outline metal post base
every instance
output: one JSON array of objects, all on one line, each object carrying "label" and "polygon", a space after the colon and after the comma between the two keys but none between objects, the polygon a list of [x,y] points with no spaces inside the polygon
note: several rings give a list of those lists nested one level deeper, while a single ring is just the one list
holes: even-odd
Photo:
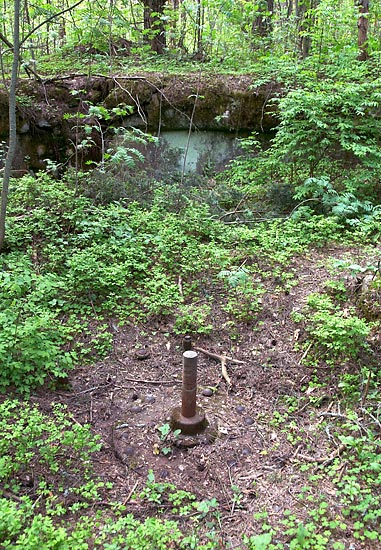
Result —
[{"label": "metal post base", "polygon": [[190,418],[184,417],[181,413],[181,407],[176,407],[178,408],[173,409],[171,416],[171,422],[170,422],[172,430],[180,429],[182,433],[186,435],[193,435],[201,432],[205,429],[207,425],[207,421],[204,412],[198,407],[196,407],[196,414]]}]

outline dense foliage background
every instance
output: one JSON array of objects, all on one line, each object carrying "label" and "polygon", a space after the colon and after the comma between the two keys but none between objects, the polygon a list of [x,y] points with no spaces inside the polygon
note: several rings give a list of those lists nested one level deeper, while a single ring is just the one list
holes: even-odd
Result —
[{"label": "dense foliage background", "polygon": [[[288,0],[284,2],[269,0],[238,1],[234,0],[190,0],[167,2],[160,0],[93,2],[81,1],[71,3],[44,2],[23,3],[21,15],[21,34],[24,67],[39,71],[41,61],[57,54],[71,55],[74,50],[80,56],[91,54],[100,60],[106,55],[112,63],[123,64],[127,57],[152,53],[168,55],[178,60],[194,59],[239,69],[269,55],[279,59],[313,57],[322,70],[329,59],[336,64],[350,57],[377,60],[380,52],[380,3],[366,0],[342,0],[339,5],[331,0]],[[13,10],[13,3],[8,3],[3,7],[1,32],[3,69],[11,54]]]}]

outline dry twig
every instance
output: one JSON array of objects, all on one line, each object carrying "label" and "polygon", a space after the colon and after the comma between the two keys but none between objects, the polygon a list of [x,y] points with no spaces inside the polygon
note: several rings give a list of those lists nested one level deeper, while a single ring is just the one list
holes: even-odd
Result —
[{"label": "dry twig", "polygon": [[124,500],[122,503],[123,507],[124,506],[128,503],[135,491],[138,485],[139,481],[136,481],[136,482],[132,488],[128,495]]},{"label": "dry twig", "polygon": [[182,279],[181,275],[179,275],[178,280],[178,285],[179,293],[182,298],[184,297],[183,290],[183,286]]},{"label": "dry twig", "polygon": [[301,364],[308,354],[312,346],[312,341],[307,347],[305,350],[298,363],[298,365],[302,365]]},{"label": "dry twig", "polygon": [[325,457],[317,458],[311,457],[307,455],[299,454],[295,457],[298,459],[301,459],[310,462],[321,464],[327,464],[331,462],[337,457],[346,449],[346,444],[342,444],[338,447],[328,455],[324,456]]},{"label": "dry twig", "polygon": [[[124,376],[122,380],[135,383],[145,384],[158,385],[173,385],[181,382],[177,380],[154,380],[142,379],[127,377]],[[115,359],[122,365],[128,369],[128,365],[118,358]],[[115,386],[114,390],[119,389],[128,389],[123,386]]]},{"label": "dry twig", "polygon": [[231,362],[237,364],[245,364],[244,362],[230,357],[226,355],[220,355],[209,351],[199,347],[194,347],[195,350],[200,352],[216,360],[221,362],[221,372],[223,377],[227,383],[230,389],[232,385],[231,380],[227,372],[227,362]]},{"label": "dry twig", "polygon": [[364,391],[362,396],[361,403],[361,407],[364,407],[366,401],[367,395],[368,397],[369,388],[371,377],[372,372],[370,371],[369,371]]}]

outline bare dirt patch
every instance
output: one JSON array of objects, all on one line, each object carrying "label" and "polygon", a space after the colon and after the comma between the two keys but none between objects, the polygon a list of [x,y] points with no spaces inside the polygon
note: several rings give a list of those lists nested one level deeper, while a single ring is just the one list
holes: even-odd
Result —
[{"label": "bare dirt patch", "polygon": [[[243,532],[249,535],[259,531],[262,522],[253,515],[266,511],[274,523],[280,520],[285,510],[294,510],[302,519],[307,513],[307,504],[300,499],[300,490],[307,482],[306,474],[301,472],[302,455],[322,459],[335,450],[332,441],[319,428],[319,414],[334,410],[338,372],[324,369],[316,371],[301,364],[302,352],[294,349],[296,339],[300,337],[290,315],[291,311],[302,308],[307,295],[322,288],[323,282],[332,277],[325,266],[328,256],[339,257],[348,251],[332,247],[323,251],[312,251],[289,267],[295,274],[296,285],[289,290],[282,290],[275,280],[269,280],[262,311],[253,324],[240,324],[233,340],[222,315],[216,304],[215,315],[217,330],[209,336],[195,336],[192,343],[215,353],[228,355],[245,363],[239,364],[227,363],[232,385],[230,389],[222,376],[219,362],[199,352],[198,365],[198,404],[205,412],[212,431],[211,439],[197,446],[183,447],[170,437],[164,441],[158,428],[168,423],[172,409],[181,405],[182,338],[171,333],[171,323],[153,322],[149,325],[114,327],[114,349],[108,358],[94,365],[79,368],[69,376],[72,389],[34,397],[41,405],[47,407],[50,401],[63,401],[79,423],[89,423],[102,438],[103,446],[94,463],[96,471],[103,479],[114,483],[106,498],[124,503],[129,511],[141,517],[157,513],[135,497],[145,486],[148,473],[151,469],[157,481],[169,482],[196,495],[199,500],[216,498],[220,506],[220,528],[221,548],[233,548],[240,544]],[[274,415],[286,410],[288,396],[294,397],[299,405],[284,425]],[[376,548],[378,544],[353,542],[348,531],[341,536],[347,548],[356,549]],[[336,505],[335,494],[328,480],[316,491],[330,495],[333,511]],[[306,397],[307,387],[320,401],[311,416],[312,408]],[[357,368],[354,362],[345,366],[349,373]],[[309,385],[313,377],[318,377],[320,384]],[[168,455],[162,452],[169,447]]]}]

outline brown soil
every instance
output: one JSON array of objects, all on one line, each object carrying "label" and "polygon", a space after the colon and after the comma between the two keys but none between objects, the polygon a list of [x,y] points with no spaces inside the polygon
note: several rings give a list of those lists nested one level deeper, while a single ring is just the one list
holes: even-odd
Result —
[{"label": "brown soil", "polygon": [[[323,251],[312,251],[289,267],[297,274],[297,284],[289,292],[277,288],[274,280],[268,283],[269,291],[264,298],[262,311],[255,322],[239,326],[239,335],[233,341],[220,310],[214,311],[217,329],[209,336],[193,337],[194,344],[218,354],[226,354],[245,364],[227,363],[232,385],[229,389],[222,375],[219,362],[199,352],[198,369],[198,404],[205,412],[210,426],[208,439],[195,446],[184,446],[173,440],[161,441],[158,427],[168,423],[173,409],[181,404],[182,338],[172,334],[170,324],[159,322],[137,326],[114,327],[114,349],[108,358],[94,365],[80,367],[70,376],[71,390],[36,396],[35,400],[45,409],[52,400],[66,403],[75,420],[82,424],[89,423],[102,438],[103,446],[94,463],[96,471],[103,479],[113,482],[113,488],[105,498],[124,503],[129,511],[140,517],[156,513],[133,496],[144,488],[149,470],[153,470],[157,481],[170,482],[195,494],[198,499],[217,498],[222,513],[220,523],[221,548],[233,548],[239,544],[243,533],[250,535],[258,532],[263,521],[257,521],[252,514],[268,511],[270,523],[276,524],[285,510],[293,510],[301,520],[307,513],[307,505],[299,497],[300,489],[308,483],[308,474],[300,472],[301,454],[318,458],[325,457],[335,450],[334,444],[319,426],[319,413],[336,408],[337,372],[323,369],[314,372],[300,364],[303,352],[294,350],[295,340],[303,338],[290,318],[291,310],[303,308],[307,294],[320,290],[325,280],[332,278],[325,267],[327,258],[343,256],[346,250],[330,248]],[[272,425],[273,412],[287,410],[284,396],[294,396],[301,405],[283,426]],[[316,491],[330,499],[333,512],[336,506],[334,491],[328,479]],[[377,548],[352,540],[349,532],[341,535],[346,548],[360,549]],[[310,392],[321,397],[320,409],[313,409],[307,398]],[[148,358],[142,359],[136,355],[136,350],[145,350]],[[321,387],[316,384],[308,385],[316,377],[325,384]],[[213,389],[212,396],[203,396],[203,389]],[[162,451],[163,447],[172,447],[172,452],[165,456]],[[349,371],[356,369],[356,365],[349,364],[343,367]],[[352,258],[357,261],[356,254],[352,249]]]}]

